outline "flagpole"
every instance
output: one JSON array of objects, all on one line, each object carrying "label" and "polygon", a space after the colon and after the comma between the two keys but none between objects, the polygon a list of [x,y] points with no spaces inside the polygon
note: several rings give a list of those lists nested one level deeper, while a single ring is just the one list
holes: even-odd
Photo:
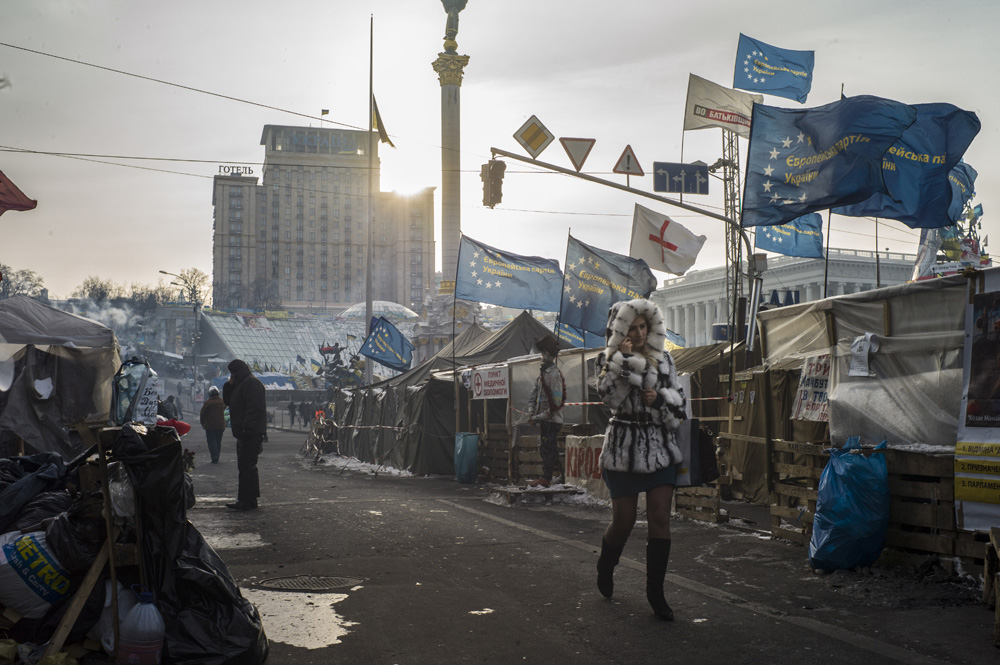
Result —
[{"label": "flagpole", "polygon": [[461,258],[461,251],[462,239],[465,235],[460,233],[460,238],[459,249],[456,253],[456,268],[454,274],[456,276],[455,285],[453,289],[453,303],[452,336],[451,340],[452,350],[452,361],[453,383],[454,401],[455,423],[454,432],[457,436],[460,428],[459,405],[458,376],[458,370],[456,356],[456,346],[455,342],[456,336],[457,303],[457,277],[459,273]]},{"label": "flagpole", "polygon": [[875,221],[875,255],[876,277],[876,288],[881,288],[880,279],[880,258],[879,253],[878,230],[878,219],[876,216]]},{"label": "flagpole", "polygon": [[[373,177],[373,147],[374,141],[372,129],[374,125],[373,64],[373,15],[370,15],[370,44],[369,79],[368,166],[368,233],[366,265],[366,312],[365,323],[366,337],[370,330],[371,321],[373,314],[373,270],[372,265],[374,256],[373,245],[374,238]],[[365,385],[370,385],[373,380],[373,369],[371,359],[367,359],[365,363]]]},{"label": "flagpole", "polygon": [[828,215],[826,237],[826,246],[824,268],[824,281],[823,298],[827,298],[828,278],[829,257],[830,237],[830,228],[831,212],[828,208]]}]

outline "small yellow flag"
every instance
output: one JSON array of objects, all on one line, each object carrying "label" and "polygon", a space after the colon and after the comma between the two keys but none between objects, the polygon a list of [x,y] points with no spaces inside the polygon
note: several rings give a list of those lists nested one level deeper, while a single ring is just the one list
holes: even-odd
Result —
[{"label": "small yellow flag", "polygon": [[391,147],[395,147],[385,130],[382,121],[374,95],[372,101],[374,112],[373,125],[373,129],[377,130],[379,134],[379,140],[384,143],[386,143]]}]

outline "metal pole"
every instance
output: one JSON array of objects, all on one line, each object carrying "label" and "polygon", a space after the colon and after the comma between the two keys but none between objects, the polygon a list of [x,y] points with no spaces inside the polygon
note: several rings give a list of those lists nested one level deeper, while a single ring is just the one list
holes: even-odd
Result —
[{"label": "metal pole", "polygon": [[[751,254],[750,243],[747,235],[738,222],[714,211],[683,203],[645,191],[631,188],[617,183],[567,169],[551,164],[527,158],[496,148],[490,148],[494,157],[498,155],[511,159],[587,180],[596,183],[662,202],[692,212],[725,222],[739,231],[748,255]],[[747,277],[752,279],[752,275]]]},{"label": "metal pole", "polygon": [[828,215],[826,237],[826,248],[824,266],[824,279],[823,298],[827,298],[828,282],[828,271],[829,263],[830,241],[831,217],[831,211],[828,209]]},{"label": "metal pole", "polygon": [[[366,337],[370,332],[370,323],[373,316],[373,271],[372,266],[374,254],[373,248],[374,234],[373,177],[374,159],[374,133],[372,129],[374,125],[373,63],[373,14],[370,18],[370,50],[369,77],[368,164],[368,237],[366,259],[366,312],[365,325]],[[373,381],[372,359],[368,358],[365,363],[365,374],[364,381],[365,385],[370,385]]]},{"label": "metal pole", "polygon": [[876,275],[876,288],[881,288],[880,277],[880,258],[879,254],[878,233],[878,220],[879,219],[875,218],[875,243]]}]

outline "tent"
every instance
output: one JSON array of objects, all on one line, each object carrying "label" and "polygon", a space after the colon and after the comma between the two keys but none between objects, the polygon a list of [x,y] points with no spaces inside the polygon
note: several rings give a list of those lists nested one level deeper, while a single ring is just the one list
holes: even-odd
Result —
[{"label": "tent", "polygon": [[552,332],[525,311],[498,331],[492,333],[476,325],[465,330],[450,344],[416,368],[387,381],[353,392],[350,399],[338,410],[340,426],[340,452],[365,461],[389,463],[394,467],[418,474],[437,474],[450,475],[454,473],[455,395],[453,381],[433,377],[434,372],[504,361],[530,354],[535,340]]},{"label": "tent", "polygon": [[22,295],[0,301],[0,457],[19,454],[20,438],[31,451],[60,453],[67,460],[83,451],[83,443],[72,428],[78,423],[107,423],[111,402],[111,382],[120,365],[119,346],[112,330],[94,321],[56,309]]}]

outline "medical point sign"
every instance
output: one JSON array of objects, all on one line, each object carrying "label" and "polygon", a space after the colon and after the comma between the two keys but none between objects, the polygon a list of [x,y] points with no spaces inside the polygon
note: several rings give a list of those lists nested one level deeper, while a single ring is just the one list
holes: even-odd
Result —
[{"label": "medical point sign", "polygon": [[472,392],[472,398],[476,400],[487,399],[509,399],[510,393],[509,371],[506,366],[495,367],[472,370],[471,384]]}]

